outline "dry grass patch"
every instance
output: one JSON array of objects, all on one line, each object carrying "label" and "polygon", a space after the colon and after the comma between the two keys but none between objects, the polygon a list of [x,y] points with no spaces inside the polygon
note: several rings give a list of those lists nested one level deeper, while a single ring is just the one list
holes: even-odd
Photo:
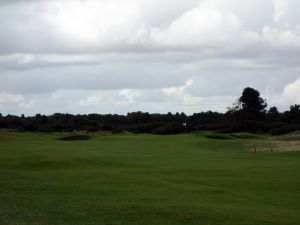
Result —
[{"label": "dry grass patch", "polygon": [[255,152],[253,151],[262,152],[293,152],[300,151],[300,141],[286,141],[270,139],[271,140],[265,140],[248,143],[247,142],[247,147],[249,150],[250,151]]}]

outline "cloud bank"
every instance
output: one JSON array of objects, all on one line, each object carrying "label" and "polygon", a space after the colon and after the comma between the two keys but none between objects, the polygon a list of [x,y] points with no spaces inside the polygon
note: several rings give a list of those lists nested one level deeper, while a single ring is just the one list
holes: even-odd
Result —
[{"label": "cloud bank", "polygon": [[62,112],[83,113],[95,112],[104,113],[125,113],[129,111],[140,110],[154,112],[182,111],[190,113],[209,109],[223,111],[238,97],[244,87],[249,86],[259,89],[272,105],[277,104],[281,110],[287,109],[290,104],[300,103],[299,95],[300,63],[300,2],[296,0],[213,0],[168,0],[164,1],[126,0],[51,0],[26,0],[0,1],[0,113],[26,114]]}]

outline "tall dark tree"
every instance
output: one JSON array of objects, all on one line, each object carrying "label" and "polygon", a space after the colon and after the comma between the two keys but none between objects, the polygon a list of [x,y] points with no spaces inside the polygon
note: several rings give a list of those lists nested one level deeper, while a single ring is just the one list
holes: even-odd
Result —
[{"label": "tall dark tree", "polygon": [[261,99],[260,92],[252,88],[248,87],[244,89],[241,97],[240,97],[238,101],[241,105],[242,110],[245,112],[253,114],[257,114],[265,112],[265,110],[267,106],[266,100],[262,98]]}]

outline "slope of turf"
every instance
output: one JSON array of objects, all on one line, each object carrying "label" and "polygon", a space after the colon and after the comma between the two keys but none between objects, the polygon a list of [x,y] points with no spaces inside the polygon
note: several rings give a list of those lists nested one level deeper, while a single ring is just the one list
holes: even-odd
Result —
[{"label": "slope of turf", "polygon": [[0,225],[7,225],[122,225],[255,225],[297,225],[300,220],[300,152],[272,153],[262,153],[254,154],[245,149],[245,142],[254,141],[234,137],[217,140],[206,138],[207,134],[197,134],[166,136],[120,134],[122,135],[92,135],[90,140],[64,142],[57,139],[66,135],[55,135],[1,132],[0,137]]}]

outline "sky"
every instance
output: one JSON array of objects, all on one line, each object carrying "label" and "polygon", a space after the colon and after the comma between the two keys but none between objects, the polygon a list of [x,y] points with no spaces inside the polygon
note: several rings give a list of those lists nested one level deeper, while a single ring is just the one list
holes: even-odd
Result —
[{"label": "sky", "polygon": [[112,113],[123,114],[134,111],[147,111],[152,113],[183,112],[187,114],[210,110],[224,112],[238,99],[244,88],[249,86],[259,90],[270,106],[276,105],[281,111],[288,110],[291,104],[300,104],[300,0],[294,0],[130,0],[0,0],[0,114],[33,115],[37,113],[50,114],[57,112],[78,114],[97,113]]}]

